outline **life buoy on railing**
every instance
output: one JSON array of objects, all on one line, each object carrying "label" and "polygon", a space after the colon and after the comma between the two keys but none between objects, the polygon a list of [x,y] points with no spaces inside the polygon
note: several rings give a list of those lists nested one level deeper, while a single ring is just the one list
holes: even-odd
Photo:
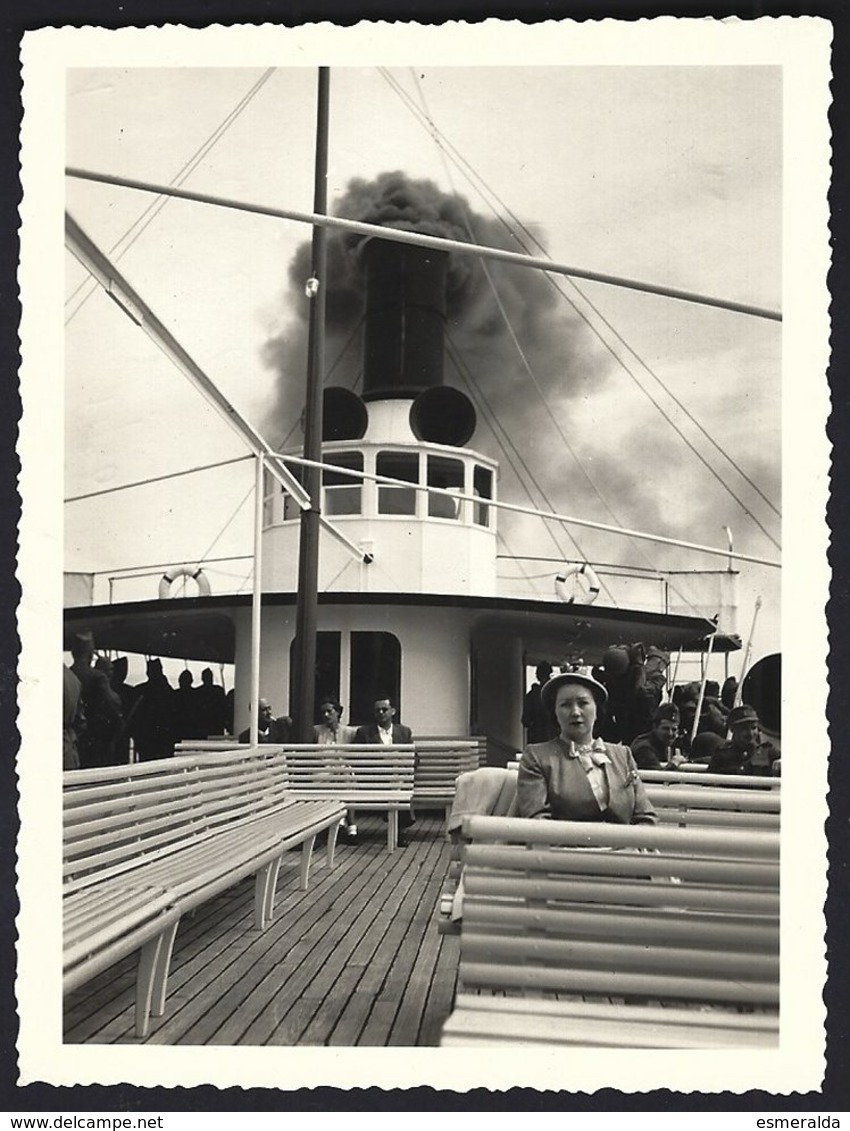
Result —
[{"label": "life buoy on railing", "polygon": [[579,565],[572,566],[558,573],[555,578],[555,591],[560,600],[568,604],[575,603],[575,596],[566,590],[566,581],[571,578],[582,579],[586,584],[587,591],[584,600],[584,604],[592,604],[600,592],[600,585],[599,580],[592,566],[585,562]]},{"label": "life buoy on railing", "polygon": [[170,569],[164,574],[159,583],[159,599],[169,598],[172,584],[177,578],[186,577],[193,579],[197,583],[199,596],[209,596],[211,592],[209,581],[201,568],[194,569],[190,567],[183,566]]}]

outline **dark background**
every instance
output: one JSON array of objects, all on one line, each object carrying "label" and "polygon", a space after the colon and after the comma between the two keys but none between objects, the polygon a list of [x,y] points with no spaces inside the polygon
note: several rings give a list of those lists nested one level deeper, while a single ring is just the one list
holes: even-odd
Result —
[{"label": "dark background", "polygon": [[[845,447],[850,430],[850,394],[847,381],[848,331],[842,315],[848,300],[848,83],[850,79],[850,11],[845,0],[823,0],[811,3],[643,3],[638,0],[547,0],[468,2],[454,0],[302,0],[7,0],[0,15],[0,550],[0,1110],[14,1112],[321,1111],[645,1111],[690,1110],[775,1113],[847,1112],[850,1108],[848,1029],[850,1022],[848,846],[850,839],[850,755],[842,748],[850,725],[850,665],[848,661],[850,488]],[[608,1089],[591,1095],[515,1089],[503,1094],[479,1090],[461,1094],[424,1088],[401,1091],[314,1089],[289,1093],[266,1089],[145,1089],[127,1085],[61,1088],[43,1084],[19,1087],[16,1052],[15,947],[16,726],[17,606],[21,593],[14,576],[18,514],[16,438],[20,407],[17,382],[19,305],[17,291],[19,174],[18,136],[21,118],[20,45],[24,31],[51,26],[135,26],[273,23],[288,26],[325,20],[348,26],[363,20],[413,21],[438,24],[449,18],[477,22],[489,18],[520,19],[531,24],[546,19],[643,18],[666,16],[708,17],[822,16],[833,23],[832,95],[833,178],[830,196],[833,262],[829,280],[832,299],[831,417],[828,430],[834,449],[830,506],[832,587],[829,605],[830,731],[833,744],[830,772],[829,858],[827,1024],[827,1072],[820,1091],[783,1097],[756,1091],[744,1095],[655,1092],[635,1096]]]}]

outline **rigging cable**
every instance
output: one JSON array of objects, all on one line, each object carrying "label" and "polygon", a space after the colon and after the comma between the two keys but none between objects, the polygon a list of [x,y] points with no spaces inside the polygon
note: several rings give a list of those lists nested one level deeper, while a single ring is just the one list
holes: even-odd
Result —
[{"label": "rigging cable", "polygon": [[[544,272],[550,282],[590,329],[679,436],[685,444],[735,500],[744,512],[759,528],[777,549],[782,549],[759,520],[704,458],[650,393],[638,380],[635,374],[616,353],[586,316],[564,292],[559,281]],[[395,80],[385,74],[385,78],[403,99],[414,114],[423,122],[442,152],[443,143],[457,155],[456,159],[467,166],[481,185],[476,186],[467,175],[466,179],[485,197],[489,194],[505,209],[531,242],[548,255],[547,249],[486,182],[447,140],[427,113],[423,114]],[[776,514],[781,513],[755,483],[715,440],[666,385],[629,345],[587,297],[575,281],[570,278],[569,282],[623,345],[661,386],[682,411]],[[514,232],[489,200],[488,205],[510,235],[525,252],[529,246]],[[414,74],[414,78],[419,88],[418,76]]]},{"label": "rigging cable", "polygon": [[[523,366],[540,398],[550,418],[578,468],[616,523],[621,524],[619,518],[610,507],[579,459],[568,438],[553,415],[511,322],[488,264],[481,259],[481,266],[503,321]],[[453,192],[457,196],[450,168],[434,128],[434,139],[446,175]],[[427,121],[434,125],[415,68],[410,68],[418,91]],[[464,225],[471,242],[478,243],[467,210],[460,204]],[[566,531],[582,561],[588,562],[588,557],[571,531]],[[551,502],[535,479],[535,485],[547,506],[551,507]],[[609,590],[608,597],[616,604]],[[553,533],[556,548],[560,549]]]},{"label": "rigging cable", "polygon": [[[476,384],[450,334],[446,332],[447,352],[461,380],[480,409],[487,409],[482,414],[506,457],[517,479],[533,506],[537,506],[534,496],[517,469],[517,463],[521,466],[547,507],[552,511],[554,508],[545,491],[492,408],[485,394]],[[586,562],[587,558],[571,531],[560,523],[556,527],[563,532],[575,546],[579,559]],[[551,538],[557,552],[564,558],[568,556],[561,548],[549,521],[544,521],[544,527]],[[605,590],[613,605],[618,604],[606,585]],[[508,444],[516,457],[516,462],[507,449]]]},{"label": "rigging cable", "polygon": [[68,497],[63,500],[65,504],[99,497],[116,492],[154,484],[196,473],[215,469],[246,461],[255,458],[251,455],[245,455],[209,464],[201,465],[179,471],[100,489],[95,491]]},{"label": "rigging cable", "polygon": [[[198,165],[236,121],[254,97],[276,71],[269,67],[188,160],[168,184],[172,186],[183,184]],[[141,213],[109,250],[110,255],[116,252],[116,259],[121,259],[172,197],[161,196],[154,199]],[[66,308],[85,287],[91,287],[66,319],[65,326],[76,316],[98,287],[87,276],[74,290],[65,302]],[[132,237],[120,251],[115,250],[130,237],[132,232]]]},{"label": "rigging cable", "polygon": [[[354,341],[365,320],[365,313],[355,326],[332,364],[322,380],[325,385]],[[289,442],[301,421],[301,416],[298,416],[281,440],[275,445],[277,450],[281,451]],[[352,388],[356,386],[362,374],[358,373],[355,377]]]},{"label": "rigging cable", "polygon": [[[684,443],[733,498],[743,511],[759,528],[778,550],[782,548],[758,519],[701,454],[649,392],[638,380],[634,373],[617,354],[586,316],[564,292],[556,279],[544,272],[550,282],[588,326],[638,387],[663,416]],[[472,186],[484,196],[488,192],[520,227],[532,242],[546,254],[546,249],[506,205],[429,119],[419,109],[410,97],[384,68],[379,68],[382,76],[432,135],[436,143],[451,151],[455,165],[465,165],[480,184],[476,185],[469,175],[460,170]],[[711,436],[704,427],[678,399],[660,378],[599,312],[572,278],[569,279],[576,290],[623,345],[661,386],[694,425],[778,516],[779,511],[764,493],[737,463]],[[518,245],[527,251],[527,246],[499,213],[491,202],[487,201],[488,205]]]},{"label": "rigging cable", "polygon": [[[540,386],[518,339],[502,302],[487,264],[482,259],[481,264],[502,318],[524,367],[536,390],[550,420],[580,471],[608,513],[618,526],[624,525],[581,462],[554,414]],[[414,81],[422,101],[425,119],[431,129],[432,136],[441,158],[446,176],[458,203],[468,235],[473,242],[477,242],[468,214],[457,192],[437,130],[432,118],[415,69],[411,69]],[[696,611],[690,600],[670,583],[673,590],[682,602]],[[585,561],[589,560],[571,532],[568,532],[581,558]],[[639,554],[651,565],[648,555],[642,545],[632,542]],[[555,509],[538,483],[534,481],[549,509]],[[613,604],[617,604],[609,587],[603,581],[602,586]],[[503,435],[507,436],[507,432],[502,428]],[[553,534],[555,545],[559,548]]]},{"label": "rigging cable", "polygon": [[[571,456],[575,464],[607,512],[617,525],[622,526],[622,522],[580,460],[575,450],[552,410],[521,345],[503,303],[488,265],[482,260],[481,265],[503,321],[523,366],[537,393],[551,422]],[[435,128],[433,136],[442,160],[445,173],[453,192],[457,198],[467,232],[472,242],[477,242],[470,218],[456,191],[450,169],[440,142],[415,70],[413,75],[423,106],[427,121]],[[588,562],[589,558],[572,533],[567,531],[582,561]],[[534,478],[534,483],[548,507],[554,509],[546,494]],[[602,587],[614,605],[618,603],[604,581]],[[643,547],[632,542],[638,552],[649,560]],[[557,541],[552,534],[555,545],[559,549]],[[507,437],[507,431],[502,429],[503,433]]]},{"label": "rigging cable", "polygon": [[254,494],[255,487],[254,483],[252,482],[246,494],[237,505],[224,525],[214,539],[205,552],[199,559],[199,565],[202,566],[206,561],[209,555],[250,497]]}]

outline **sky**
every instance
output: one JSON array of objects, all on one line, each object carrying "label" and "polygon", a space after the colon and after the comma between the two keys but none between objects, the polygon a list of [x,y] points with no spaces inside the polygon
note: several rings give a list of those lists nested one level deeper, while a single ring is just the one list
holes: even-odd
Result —
[{"label": "sky", "polygon": [[[332,67],[328,189],[331,211],[345,203],[351,180],[398,171],[463,198],[477,234],[516,249],[498,217],[528,226],[554,261],[776,309],[782,306],[782,73],[776,66],[655,66]],[[479,392],[531,467],[548,504],[556,511],[710,545],[725,546],[728,525],[737,551],[778,561],[781,539],[782,331],[775,322],[589,282],[549,284],[541,274],[493,265],[493,281],[534,376],[522,362],[480,269],[464,314],[451,329]],[[275,444],[293,431],[303,407],[303,293],[289,276],[293,259],[310,232],[302,225],[170,200],[141,231],[133,227],[154,199],[134,191],[67,180],[67,208],[102,249],[113,253],[126,276],[235,406]],[[165,184],[173,180],[235,109],[239,114],[183,181],[186,188],[282,207],[311,210],[316,72],[286,65],[267,75],[262,67],[71,68],[67,77],[66,164]],[[243,455],[242,443],[155,348],[66,255],[65,493],[68,497]],[[154,596],[162,564],[251,553],[252,469],[243,464],[64,506],[66,570],[98,573],[96,600],[107,600],[106,576],[120,567],[155,575],[114,582],[115,600]],[[725,566],[725,561],[576,529],[553,538],[534,519],[502,519],[505,552],[669,568]],[[779,649],[779,569],[742,565],[738,632],[746,638],[761,596],[752,658]],[[500,497],[524,504],[531,500],[482,412],[472,446],[501,460]],[[504,573],[551,597],[553,564],[505,562]],[[249,561],[209,564],[213,590],[250,589]],[[353,383],[358,359],[349,349],[331,383]],[[335,360],[345,336],[343,326],[327,351]]]}]

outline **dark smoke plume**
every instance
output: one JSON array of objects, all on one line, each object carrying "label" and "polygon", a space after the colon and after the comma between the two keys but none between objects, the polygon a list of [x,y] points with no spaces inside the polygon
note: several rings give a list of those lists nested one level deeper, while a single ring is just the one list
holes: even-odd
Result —
[{"label": "dark smoke plume", "polygon": [[[446,382],[462,388],[471,379],[496,412],[522,410],[522,401],[540,400],[529,381],[480,260],[454,253],[450,260],[447,294],[447,338],[465,359],[465,372],[459,376],[451,363],[446,366]],[[593,376],[587,356],[578,357],[587,348],[580,322],[570,317],[551,284],[537,271],[500,263],[486,264],[507,317],[545,394],[557,397],[579,396]],[[499,221],[476,215],[463,197],[445,194],[430,180],[413,180],[399,172],[381,174],[375,181],[352,179],[335,212],[340,216],[390,227],[517,250],[517,246]],[[329,233],[326,338],[327,383],[358,389],[362,366],[361,322],[364,306],[364,283],[356,252],[363,237],[336,231]],[[278,375],[275,400],[270,409],[266,432],[275,439],[282,438],[301,412],[306,366],[308,301],[304,296],[304,284],[310,273],[310,244],[305,242],[298,250],[289,269],[293,321],[264,347],[265,361]]]},{"label": "dark smoke plume", "polygon": [[[463,390],[475,403],[479,426],[469,445],[499,460],[501,467],[500,497],[547,508],[537,486],[524,487],[525,473],[517,468],[520,455],[531,468],[550,505],[558,511],[613,524],[611,508],[624,526],[717,545],[719,526],[735,512],[738,526],[746,522],[727,495],[694,464],[693,457],[652,413],[613,449],[604,425],[593,435],[575,434],[575,408],[606,392],[614,379],[633,391],[586,325],[542,271],[452,253],[448,279],[445,382]],[[464,197],[443,193],[434,183],[391,171],[371,181],[353,178],[336,209],[337,216],[512,250],[522,250],[500,221],[475,214]],[[362,374],[364,283],[357,256],[358,236],[333,230],[328,237],[328,262],[325,384],[360,390]],[[273,443],[297,448],[302,436],[298,423],[304,402],[308,306],[303,287],[310,274],[310,242],[302,244],[289,267],[291,320],[264,348],[264,359],[278,376],[264,431]],[[559,552],[573,559],[582,555],[643,565],[671,554],[643,544],[575,529],[580,551],[562,529],[557,534],[558,546],[542,531],[534,544],[511,545],[515,552],[546,555]],[[689,491],[686,505],[670,505],[670,483]],[[503,513],[499,527],[509,541],[515,520]],[[579,465],[564,443],[559,428],[579,456]],[[502,426],[517,450],[506,447]],[[687,556],[672,552],[671,564]],[[653,455],[663,441],[663,459]],[[700,565],[711,567],[711,559],[700,558]]]}]

